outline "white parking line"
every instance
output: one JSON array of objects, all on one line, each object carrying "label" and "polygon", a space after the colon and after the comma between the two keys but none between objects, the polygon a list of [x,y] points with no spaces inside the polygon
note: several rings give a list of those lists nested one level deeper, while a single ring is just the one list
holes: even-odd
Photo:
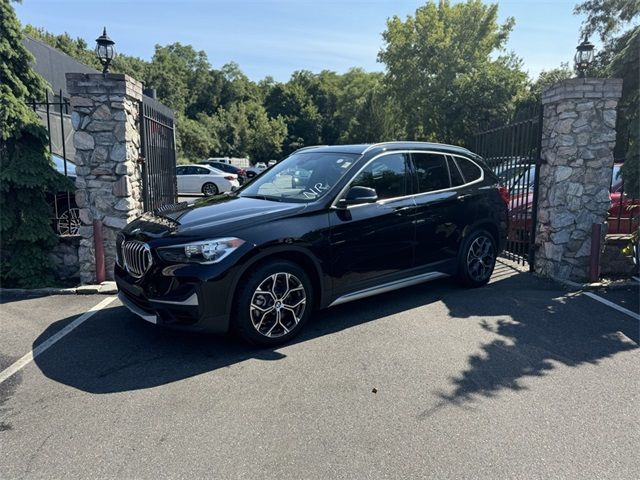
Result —
[{"label": "white parking line", "polygon": [[634,312],[618,305],[595,294],[591,292],[584,292],[584,296],[585,295],[599,302],[612,308],[640,321],[640,314]]},{"label": "white parking line", "polygon": [[0,384],[22,369],[32,361],[39,355],[45,351],[62,338],[91,317],[96,313],[107,306],[118,297],[113,296],[105,299],[90,309],[75,320],[40,344],[31,351],[22,357],[0,373]]}]

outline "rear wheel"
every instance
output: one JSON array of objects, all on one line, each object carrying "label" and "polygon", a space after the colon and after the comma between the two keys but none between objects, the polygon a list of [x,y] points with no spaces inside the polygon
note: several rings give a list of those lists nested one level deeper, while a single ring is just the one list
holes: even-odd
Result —
[{"label": "rear wheel", "polygon": [[496,242],[492,235],[485,230],[476,230],[469,235],[464,241],[459,252],[457,278],[462,285],[470,287],[478,287],[486,284],[489,280],[493,272],[495,265],[497,253]]},{"label": "rear wheel", "polygon": [[219,192],[217,185],[213,183],[209,182],[203,185],[202,189],[202,193],[206,196],[213,196],[218,194]]},{"label": "rear wheel", "polygon": [[287,342],[299,333],[311,314],[313,302],[311,283],[305,271],[294,263],[278,260],[264,264],[252,273],[243,281],[236,297],[234,308],[233,329],[242,339],[256,345],[273,346]]}]

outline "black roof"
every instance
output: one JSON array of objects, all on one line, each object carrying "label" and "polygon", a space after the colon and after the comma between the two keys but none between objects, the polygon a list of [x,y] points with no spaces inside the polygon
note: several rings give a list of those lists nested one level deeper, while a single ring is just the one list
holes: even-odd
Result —
[{"label": "black roof", "polygon": [[315,146],[307,147],[297,150],[297,152],[311,151],[318,152],[348,153],[361,155],[368,152],[373,152],[377,153],[389,150],[401,150],[424,149],[446,152],[473,155],[468,149],[458,146],[437,143],[425,142],[403,141],[394,141],[372,144],[331,145]]},{"label": "black roof", "polygon": [[69,72],[80,73],[99,73],[98,71],[78,61],[61,51],[52,47],[41,41],[28,36],[25,36],[23,41],[24,45],[31,53],[34,57],[34,62],[32,66],[36,72],[42,76],[50,85],[54,94],[58,94],[61,89],[63,93],[63,97],[68,97],[66,86],[66,80],[65,73]]}]

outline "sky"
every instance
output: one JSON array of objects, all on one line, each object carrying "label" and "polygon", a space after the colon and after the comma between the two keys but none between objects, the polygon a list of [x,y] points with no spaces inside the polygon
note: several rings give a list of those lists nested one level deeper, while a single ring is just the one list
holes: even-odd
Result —
[{"label": "sky", "polygon": [[[368,71],[383,71],[385,66],[377,62],[377,54],[383,44],[381,35],[386,26],[386,20],[395,15],[402,18],[413,13],[426,1],[408,0],[24,0],[13,4],[22,23],[42,27],[55,34],[67,32],[73,37],[82,37],[92,46],[105,25],[119,52],[147,59],[151,58],[156,44],[164,45],[175,42],[190,44],[197,50],[204,50],[214,69],[234,60],[252,80],[258,81],[268,75],[285,82],[295,70],[305,69],[315,72],[327,69],[342,73],[353,67],[361,67]],[[511,15],[516,22],[506,49],[514,52],[523,60],[525,68],[533,79],[543,70],[555,68],[562,62],[571,62],[580,38],[579,31],[582,18],[572,14],[577,0],[498,0],[500,22]]]}]

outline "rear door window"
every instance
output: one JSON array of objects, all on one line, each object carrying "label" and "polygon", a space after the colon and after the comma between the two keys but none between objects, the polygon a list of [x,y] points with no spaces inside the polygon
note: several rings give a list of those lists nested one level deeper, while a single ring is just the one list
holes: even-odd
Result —
[{"label": "rear door window", "polygon": [[444,155],[435,153],[412,153],[412,157],[416,173],[419,192],[422,193],[447,189],[451,187],[446,157]]}]

